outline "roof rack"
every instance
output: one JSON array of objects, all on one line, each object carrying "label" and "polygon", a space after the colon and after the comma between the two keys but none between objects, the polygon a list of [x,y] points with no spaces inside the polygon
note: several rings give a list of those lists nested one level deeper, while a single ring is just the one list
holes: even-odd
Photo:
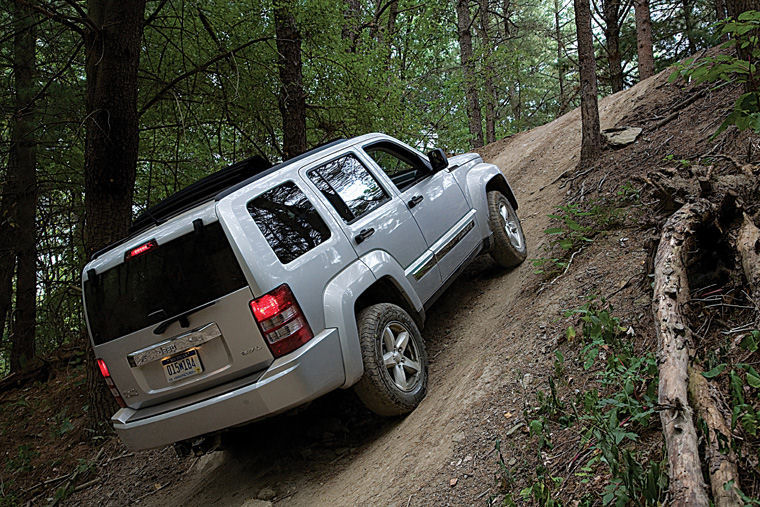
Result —
[{"label": "roof rack", "polygon": [[202,202],[214,199],[218,200],[231,193],[281,168],[345,141],[345,139],[337,139],[318,146],[304,153],[273,166],[267,160],[260,156],[255,156],[231,165],[193,183],[142,212],[132,223],[127,236],[95,252],[90,260],[95,259],[103,253],[124,242],[148,227],[154,225],[159,225],[171,217],[196,206]]},{"label": "roof rack", "polygon": [[130,235],[152,225],[157,225],[169,217],[174,215],[178,212],[187,209],[212,198],[225,189],[258,174],[270,168],[272,164],[261,156],[254,156],[220,170],[193,183],[142,212],[132,223],[129,230]]}]

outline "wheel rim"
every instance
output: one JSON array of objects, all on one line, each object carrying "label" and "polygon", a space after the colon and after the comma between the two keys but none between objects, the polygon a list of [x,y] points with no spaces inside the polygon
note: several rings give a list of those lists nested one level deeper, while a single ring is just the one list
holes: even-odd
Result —
[{"label": "wheel rim", "polygon": [[394,321],[388,324],[383,330],[381,337],[381,352],[386,372],[391,382],[400,390],[406,392],[413,391],[421,381],[422,375],[422,366],[420,361],[418,347],[412,334],[403,324]]},{"label": "wheel rim", "polygon": [[505,233],[506,232],[511,244],[518,250],[522,250],[523,244],[523,240],[518,219],[512,210],[504,203],[499,203],[499,213],[503,220]]}]

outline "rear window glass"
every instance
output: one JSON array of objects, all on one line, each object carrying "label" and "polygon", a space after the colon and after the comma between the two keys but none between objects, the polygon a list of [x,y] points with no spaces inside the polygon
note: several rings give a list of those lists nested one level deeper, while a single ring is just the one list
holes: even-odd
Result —
[{"label": "rear window glass", "polygon": [[200,233],[192,232],[150,250],[100,274],[93,280],[88,279],[84,284],[85,300],[90,327],[95,344],[101,344],[168,319],[224,296],[245,286],[246,281],[220,224],[216,222],[203,228]]},{"label": "rear window glass", "polygon": [[285,264],[289,263],[328,239],[331,235],[328,227],[303,192],[292,182],[287,182],[268,191],[249,202],[247,206],[249,212],[280,261]]}]

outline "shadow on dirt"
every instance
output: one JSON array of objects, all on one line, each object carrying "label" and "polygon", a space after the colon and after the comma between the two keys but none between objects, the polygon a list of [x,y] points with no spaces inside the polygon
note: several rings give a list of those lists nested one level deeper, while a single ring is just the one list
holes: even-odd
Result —
[{"label": "shadow on dirt", "polygon": [[[317,474],[322,482],[346,466],[350,465],[363,450],[399,425],[404,417],[386,418],[377,416],[365,408],[351,390],[337,390],[306,405],[277,416],[227,431],[222,436],[221,452],[214,452],[199,459],[195,469],[204,478],[195,485],[195,491],[187,492],[183,497],[202,503],[238,504],[250,498],[274,496],[275,501],[285,499],[295,493],[299,480]],[[505,274],[487,257],[481,257],[475,261],[443,295],[427,314],[427,324],[422,333],[431,359],[431,376],[430,389],[435,389],[435,378],[446,374],[438,370],[434,358],[457,339],[449,333],[454,319],[460,318],[463,311],[467,312],[468,302],[485,290],[485,286]],[[174,498],[170,502],[184,503],[182,498]],[[270,493],[262,494],[268,488]]]}]

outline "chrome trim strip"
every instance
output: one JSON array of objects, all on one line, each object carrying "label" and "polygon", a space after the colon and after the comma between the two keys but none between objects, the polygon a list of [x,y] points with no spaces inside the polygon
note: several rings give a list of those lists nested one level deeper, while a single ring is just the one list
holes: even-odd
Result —
[{"label": "chrome trim strip", "polygon": [[175,353],[184,351],[222,336],[221,332],[216,323],[211,323],[198,328],[153,345],[131,353],[126,357],[131,367],[138,367],[165,357]]},{"label": "chrome trim strip", "polygon": [[477,211],[471,210],[465,216],[433,245],[432,250],[427,250],[404,271],[406,276],[412,275],[417,281],[422,278],[473,229],[475,228],[474,216]]}]

